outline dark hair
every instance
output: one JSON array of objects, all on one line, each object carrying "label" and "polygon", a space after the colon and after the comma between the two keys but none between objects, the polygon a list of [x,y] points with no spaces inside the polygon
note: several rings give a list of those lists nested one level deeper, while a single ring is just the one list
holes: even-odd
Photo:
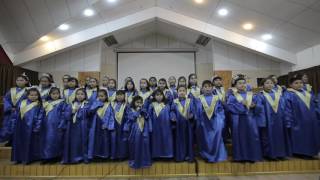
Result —
[{"label": "dark hair", "polygon": [[242,80],[246,81],[247,80],[243,77],[241,76],[237,78],[236,78],[233,83],[233,87],[234,86],[236,85],[238,81]]},{"label": "dark hair", "polygon": [[[141,78],[143,79],[140,79],[140,84],[142,80],[146,81],[147,83],[147,88],[146,86],[147,91],[150,91],[150,85],[149,81],[145,78]],[[140,89],[141,91],[141,88]]]},{"label": "dark hair", "polygon": [[221,80],[222,80],[222,77],[218,76],[214,76],[212,80],[212,82],[213,82],[218,79]]},{"label": "dark hair", "polygon": [[52,100],[51,96],[50,96],[54,91],[58,91],[59,93],[59,99],[61,99],[61,96],[60,89],[56,87],[52,87],[49,92],[49,97],[48,95],[47,100]]},{"label": "dark hair", "polygon": [[274,84],[274,79],[273,81],[272,76],[270,76],[261,80],[260,85],[261,86],[263,87],[265,82],[268,80],[271,80]]},{"label": "dark hair", "polygon": [[[275,80],[274,82],[273,77],[277,77],[276,78],[278,77],[275,75],[269,75],[267,78],[271,79],[275,84]],[[261,85],[265,84],[261,82],[262,84]]]},{"label": "dark hair", "polygon": [[165,78],[160,78],[158,82],[158,84],[161,80],[162,81],[165,83],[165,89],[169,89],[168,88],[167,82]]},{"label": "dark hair", "polygon": [[27,83],[26,82],[25,87],[30,87],[31,85],[29,79],[26,75],[18,75],[16,78],[16,79],[21,78],[26,79],[24,80],[28,82]]},{"label": "dark hair", "polygon": [[114,79],[109,79],[108,83],[108,85],[110,81],[113,81],[115,85],[115,89],[117,89],[117,81]]},{"label": "dark hair", "polygon": [[64,74],[66,75],[63,75],[62,79],[69,79],[71,76],[68,74]]},{"label": "dark hair", "polygon": [[80,91],[84,92],[85,96],[85,100],[89,99],[88,98],[87,93],[85,89],[86,88],[78,88],[75,93],[75,98],[73,102],[75,102],[77,100],[76,96],[79,91]]},{"label": "dark hair", "polygon": [[180,85],[179,87],[178,85],[177,89],[176,87],[177,91],[181,88],[185,88],[187,91],[187,87],[185,86]]},{"label": "dark hair", "polygon": [[143,103],[143,98],[142,97],[137,95],[138,96],[134,96],[130,105],[133,109],[136,109],[135,102],[139,100],[141,100]]},{"label": "dark hair", "polygon": [[[191,88],[190,80],[192,76],[195,76],[197,79],[197,75],[195,73],[191,73],[188,77],[188,88]],[[197,84],[198,86],[197,81],[195,85],[197,86]]]},{"label": "dark hair", "polygon": [[[125,97],[125,90],[117,90],[116,92],[116,96],[120,95],[124,95]],[[117,99],[117,98],[115,98],[114,100],[116,103]],[[126,101],[126,100],[127,99],[123,100]]]},{"label": "dark hair", "polygon": [[[157,79],[157,78],[152,76],[152,77],[149,78],[149,82],[153,79],[157,82]],[[155,87],[157,87],[157,84],[156,82]]]},{"label": "dark hair", "polygon": [[130,81],[133,85],[133,87],[132,91],[135,91],[136,87],[135,89],[135,84],[133,80],[129,80],[127,81],[126,81],[124,89],[126,90],[124,91],[129,91],[127,87],[127,86]]},{"label": "dark hair", "polygon": [[41,106],[42,106],[42,102],[41,95],[39,91],[36,87],[31,87],[33,88],[27,89],[26,94],[27,98],[29,96],[31,92],[36,92],[38,96],[38,102],[40,105]]},{"label": "dark hair", "polygon": [[178,83],[177,86],[180,86],[179,83],[180,80],[183,79],[185,80],[187,86],[187,80],[184,76],[180,76],[178,79]]},{"label": "dark hair", "polygon": [[108,102],[108,95],[107,90],[103,89],[99,89],[98,92],[99,94],[100,92],[105,93],[103,94],[107,97],[106,98],[105,102]]},{"label": "dark hair", "polygon": [[[68,82],[73,81],[77,82],[76,83],[76,87],[74,88],[78,88],[79,86],[79,82],[77,78],[73,77],[69,77],[68,80]],[[68,88],[69,88],[69,87],[68,86]]]},{"label": "dark hair", "polygon": [[298,80],[302,80],[303,75],[299,74],[296,74],[289,79],[289,84],[291,84]]},{"label": "dark hair", "polygon": [[[48,83],[52,83],[52,81],[50,77],[48,76],[41,76],[39,79],[40,82],[41,80],[41,79],[45,78],[50,82]],[[50,86],[51,86],[51,85],[50,84]]]},{"label": "dark hair", "polygon": [[165,95],[162,90],[158,89],[156,89],[152,94],[153,97],[152,102],[156,102],[156,98],[154,97],[158,94],[160,94],[164,97],[163,98],[162,102],[166,104],[167,102],[166,96]]},{"label": "dark hair", "polygon": [[212,82],[209,80],[204,80],[202,83],[202,87],[204,87],[204,85],[208,85],[213,86]]}]

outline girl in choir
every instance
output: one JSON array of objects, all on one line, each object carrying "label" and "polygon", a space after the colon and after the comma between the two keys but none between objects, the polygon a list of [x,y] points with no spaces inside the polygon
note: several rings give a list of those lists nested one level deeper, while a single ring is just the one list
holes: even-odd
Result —
[{"label": "girl in choir", "polygon": [[171,109],[173,114],[172,113],[172,118],[175,123],[174,139],[175,149],[175,160],[178,161],[187,161],[191,162],[194,161],[194,153],[193,149],[194,141],[193,142],[194,117],[196,113],[196,109],[193,102],[192,103],[193,99],[187,97],[187,88],[184,86],[180,86],[177,88],[178,94],[178,98],[176,98],[173,102]]},{"label": "girl in choir", "polygon": [[141,79],[140,80],[140,91],[138,93],[139,96],[142,97],[143,101],[143,108],[147,110],[149,106],[150,102],[151,104],[151,99],[149,98],[152,94],[152,91],[150,89],[149,83],[147,79],[143,78]]},{"label": "girl in choir", "polygon": [[232,135],[232,141],[233,157],[234,161],[246,161],[253,162],[262,160],[262,155],[259,136],[258,126],[257,122],[262,112],[262,107],[258,103],[258,99],[251,91],[247,91],[246,84],[246,79],[242,76],[237,76],[234,80],[234,85],[235,89],[232,90],[232,95],[231,93],[227,100],[227,105],[228,109],[231,113]]},{"label": "girl in choir", "polygon": [[6,146],[10,146],[11,145],[12,137],[14,130],[14,121],[15,123],[17,117],[16,116],[17,112],[16,111],[21,101],[26,98],[26,94],[25,93],[26,89],[29,85],[29,80],[27,76],[23,74],[24,75],[19,75],[16,80],[16,87],[11,88],[5,95],[3,99],[3,107],[4,105],[3,116],[2,128],[0,131],[0,143],[8,141],[6,145]]},{"label": "girl in choir", "polygon": [[195,98],[199,98],[201,90],[200,89],[198,86],[197,81],[197,75],[193,73],[189,75],[188,80],[188,96],[191,97]]},{"label": "girl in choir", "polygon": [[44,101],[46,101],[48,97],[50,89],[52,86],[51,84],[52,80],[51,80],[49,75],[47,74],[43,74],[40,78],[40,80],[39,78],[40,83],[38,87],[39,93],[40,91],[41,99]]},{"label": "girl in choir", "polygon": [[41,152],[42,150],[41,156],[44,162],[54,161],[61,158],[63,149],[63,131],[65,128],[65,109],[67,105],[64,101],[60,96],[60,91],[58,87],[53,87],[50,89],[48,101],[44,102],[43,106],[45,110],[45,116],[42,122],[41,127],[40,134],[41,142],[40,140],[41,146]]},{"label": "girl in choir", "polygon": [[213,95],[212,92],[213,86],[211,81],[206,80],[202,82],[203,95],[200,95],[196,105],[197,110],[196,119],[196,130],[195,132],[197,140],[200,156],[204,159],[209,162],[218,162],[223,161],[227,159],[227,154],[223,140],[222,134],[225,123],[225,116],[223,106],[221,101],[217,95]]},{"label": "girl in choir", "polygon": [[[87,89],[89,87],[89,84],[90,84],[90,79],[92,78],[89,76],[85,78],[85,81],[84,84],[82,84],[82,86],[80,87]],[[83,83],[83,82],[82,82]]]},{"label": "girl in choir", "polygon": [[225,98],[226,94],[223,86],[223,82],[221,77],[217,75],[216,75],[212,78],[213,88],[214,86],[213,91],[214,94],[219,96],[219,99],[223,102],[225,102]]},{"label": "girl in choir", "polygon": [[289,139],[286,128],[285,123],[285,115],[286,117],[285,108],[285,100],[282,91],[274,91],[274,84],[272,78],[267,78],[262,80],[262,84],[263,90],[257,95],[262,106],[262,112],[260,117],[258,120],[258,124],[260,128],[260,137],[262,145],[262,149],[263,155],[269,159],[273,159],[284,158],[290,156],[290,148]]},{"label": "girl in choir", "polygon": [[285,113],[286,127],[290,128],[290,136],[292,143],[292,150],[293,154],[299,155],[306,158],[311,158],[319,153],[319,130],[319,120],[316,113],[317,107],[316,97],[310,92],[304,89],[303,83],[301,75],[296,75],[291,78],[289,82],[290,86],[285,93],[286,105],[285,109]]},{"label": "girl in choir", "polygon": [[93,115],[89,135],[89,146],[88,151],[89,151],[88,155],[89,159],[93,159],[94,157],[105,158],[109,158],[110,156],[110,149],[111,145],[110,142],[111,138],[110,131],[114,130],[114,117],[113,110],[111,105],[108,101],[107,91],[104,89],[100,89],[98,92],[98,100],[93,103],[90,108],[89,112]]},{"label": "girl in choir", "polygon": [[68,87],[68,80],[71,76],[67,74],[63,75],[62,79],[63,85],[62,90],[69,88]]},{"label": "girl in choir", "polygon": [[32,162],[41,158],[39,133],[42,121],[45,115],[45,112],[42,105],[42,100],[39,92],[37,88],[31,88],[27,90],[27,99],[22,100],[17,110],[17,118],[13,137],[12,150],[12,159],[15,163],[19,163],[28,164]]},{"label": "girl in choir", "polygon": [[151,77],[149,78],[150,90],[153,91],[156,89],[157,89],[157,81],[156,77]]},{"label": "girl in choir", "polygon": [[89,84],[86,90],[87,92],[86,91],[88,98],[87,96],[89,103],[93,103],[97,98],[97,96],[99,88],[99,84],[97,79],[95,78],[91,78],[90,77]]},{"label": "girl in choir", "polygon": [[167,85],[167,83],[166,79],[162,78],[160,80],[159,78],[158,85],[158,89],[162,91],[164,93],[166,100],[169,105],[171,105],[173,101],[173,96],[170,91]]},{"label": "girl in choir", "polygon": [[64,137],[64,145],[62,162],[63,164],[84,162],[87,163],[89,162],[88,153],[88,143],[89,127],[90,121],[88,112],[90,107],[87,98],[86,90],[84,88],[80,88],[76,90],[74,103],[73,101],[72,104],[69,104],[65,111],[66,111],[66,129]]},{"label": "girl in choir", "polygon": [[108,84],[107,93],[108,91],[108,100],[109,102],[113,102],[115,100],[116,96],[117,87],[117,83],[115,79],[109,79]]},{"label": "girl in choir", "polygon": [[176,78],[174,76],[170,76],[168,79],[169,87],[169,89],[174,99],[178,97],[177,91],[176,87],[177,89],[176,82]]},{"label": "girl in choir", "polygon": [[127,81],[133,81],[132,77],[127,77],[124,79],[123,86],[119,89],[121,90],[125,90],[125,88]]},{"label": "girl in choir", "polygon": [[304,90],[309,92],[312,93],[313,93],[312,87],[309,83],[309,79],[307,74],[303,74],[302,76],[303,88]]},{"label": "girl in choir", "polygon": [[126,98],[126,102],[130,105],[131,102],[133,97],[137,95],[138,93],[135,87],[135,84],[133,80],[128,80],[125,85]]},{"label": "girl in choir", "polygon": [[63,97],[65,101],[67,104],[71,104],[75,99],[75,93],[77,88],[79,88],[79,83],[77,79],[78,78],[72,77],[71,76],[68,80],[67,88],[63,90]]},{"label": "girl in choir", "polygon": [[152,127],[151,122],[146,111],[143,107],[143,98],[139,96],[135,96],[132,101],[131,106],[131,110],[128,116],[128,120],[124,130],[128,132],[129,136],[128,140],[129,154],[129,166],[136,169],[141,168],[150,167],[152,163],[152,159],[150,147],[150,134],[152,131]]},{"label": "girl in choir", "polygon": [[125,100],[125,91],[123,90],[118,90],[116,93],[116,98],[114,102],[112,104],[114,115],[114,120],[115,118],[114,125],[113,124],[114,129],[111,133],[111,159],[117,159],[122,160],[128,157],[127,141],[127,137],[125,132],[123,131],[125,123],[127,122],[129,106],[127,104]]},{"label": "girl in choir", "polygon": [[103,76],[102,80],[102,84],[100,88],[100,89],[104,89],[107,90],[108,86],[109,77],[105,75],[106,76]]},{"label": "girl in choir", "polygon": [[151,139],[152,145],[152,157],[155,158],[173,158],[174,154],[173,147],[172,121],[172,118],[170,113],[171,109],[170,105],[166,102],[166,100],[165,96],[161,90],[158,89],[153,92],[153,97],[152,102],[149,107],[148,114],[149,114],[152,125],[152,141]]},{"label": "girl in choir", "polygon": [[187,88],[187,80],[184,76],[180,76],[178,79],[178,83],[177,86],[186,86]]}]

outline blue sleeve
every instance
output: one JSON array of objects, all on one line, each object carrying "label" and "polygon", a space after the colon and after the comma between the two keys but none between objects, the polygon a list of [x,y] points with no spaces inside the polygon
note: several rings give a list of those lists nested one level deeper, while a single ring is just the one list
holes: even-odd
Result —
[{"label": "blue sleeve", "polygon": [[11,95],[10,91],[6,93],[3,99],[4,107],[4,111],[5,115],[6,113],[10,113],[13,107],[13,105],[11,101]]},{"label": "blue sleeve", "polygon": [[285,119],[285,124],[287,128],[290,128],[292,126],[293,122],[293,112],[292,101],[290,92],[286,92],[284,95],[285,101],[285,112],[286,116],[284,117]]},{"label": "blue sleeve", "polygon": [[266,115],[266,111],[265,107],[266,108],[264,99],[262,94],[260,94],[256,96],[256,109],[258,109],[259,113],[254,113],[256,114],[257,122],[258,126],[261,127],[266,127],[266,119],[267,113]]},{"label": "blue sleeve", "polygon": [[39,132],[41,124],[45,116],[45,111],[43,107],[41,106],[38,111],[34,118],[33,131],[35,132]]},{"label": "blue sleeve", "polygon": [[231,113],[236,114],[247,114],[248,112],[248,110],[246,106],[241,103],[239,103],[235,97],[233,96],[235,95],[230,95],[228,98],[227,103],[228,109]]}]

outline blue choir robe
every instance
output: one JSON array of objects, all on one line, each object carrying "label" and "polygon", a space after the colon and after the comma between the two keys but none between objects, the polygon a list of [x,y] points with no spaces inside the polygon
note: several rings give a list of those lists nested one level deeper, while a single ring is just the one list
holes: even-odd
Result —
[{"label": "blue choir robe", "polygon": [[154,87],[150,86],[150,89],[152,92],[156,90],[157,88],[157,86],[152,86]]},{"label": "blue choir robe", "polygon": [[[174,139],[175,154],[174,156],[176,161],[190,161],[190,162],[194,160],[194,152],[193,148],[194,144],[194,136],[193,132],[194,128],[194,117],[196,114],[196,110],[193,102],[193,99],[187,98],[178,98],[174,100],[171,108],[173,119],[175,120]],[[192,114],[192,118],[188,116]]]},{"label": "blue choir robe", "polygon": [[303,90],[294,90],[290,88],[285,92],[286,104],[286,113],[285,111],[286,124],[290,129],[290,133],[292,145],[292,153],[296,154],[308,156],[314,156],[318,154],[319,150],[319,138],[320,140],[319,131],[320,131],[319,126],[319,120],[316,113],[316,100],[313,94],[307,91]]},{"label": "blue choir robe", "polygon": [[128,139],[127,135],[124,131],[124,125],[126,124],[128,117],[127,118],[128,114],[129,107],[126,103],[114,102],[112,103],[114,118],[115,120],[113,124],[114,130],[111,131],[111,159],[124,159],[128,157]]},{"label": "blue choir robe", "polygon": [[95,101],[97,100],[98,93],[98,89],[96,88],[91,89],[87,88],[86,90],[87,94],[87,98],[90,104],[91,104]]},{"label": "blue choir robe", "polygon": [[133,91],[126,91],[125,98],[126,98],[126,102],[130,105],[132,101],[133,97],[134,97],[139,93],[135,90]]},{"label": "blue choir robe", "polygon": [[111,102],[115,101],[116,97],[116,89],[111,89],[109,87],[107,91],[108,95],[108,101]]},{"label": "blue choir robe", "polygon": [[283,158],[291,156],[291,146],[289,137],[287,129],[285,125],[285,118],[286,114],[285,109],[285,100],[282,94],[282,90],[278,92],[273,91],[269,92],[262,91],[257,95],[258,101],[261,103],[262,111],[260,118],[258,120],[258,124],[260,128],[260,137],[262,145],[262,151],[264,156],[273,159],[279,158]]},{"label": "blue choir robe", "polygon": [[179,98],[178,97],[178,95],[176,87],[177,88],[176,86],[170,86],[169,89],[170,92],[173,97],[173,99]]},{"label": "blue choir robe", "polygon": [[199,87],[195,86],[192,87],[188,89],[187,90],[187,95],[189,98],[193,98],[194,99],[199,98],[199,97],[201,93],[201,89]]},{"label": "blue choir robe", "polygon": [[115,129],[114,128],[114,116],[112,107],[110,103],[108,102],[103,103],[103,102],[96,100],[91,106],[89,111],[92,115],[93,114],[89,135],[89,142],[88,155],[89,159],[93,159],[95,157],[104,158],[108,158],[110,157],[111,139],[110,131]]},{"label": "blue choir robe", "polygon": [[13,137],[12,150],[11,160],[17,163],[22,163],[27,164],[33,161],[41,159],[40,142],[40,137],[39,133],[42,121],[44,117],[45,113],[43,108],[39,102],[32,102],[29,100],[23,100],[20,105],[17,111],[17,115],[16,126]]},{"label": "blue choir robe", "polygon": [[43,106],[45,110],[45,116],[42,122],[41,127],[40,134],[41,142],[40,140],[41,148],[41,158],[44,159],[48,159],[57,158],[62,156],[63,146],[63,134],[65,119],[65,109],[67,105],[62,98],[54,101],[50,100],[43,103]]},{"label": "blue choir robe", "polygon": [[152,100],[150,98],[151,94],[152,96],[152,92],[151,90],[149,91],[144,91],[140,90],[138,93],[138,95],[142,97],[143,99],[143,108],[146,110],[148,110],[150,103],[151,105]]},{"label": "blue choir robe", "polygon": [[[231,127],[232,133],[232,139],[233,159],[236,161],[258,161],[262,160],[262,154],[261,145],[258,127],[258,119],[262,112],[262,107],[257,104],[258,101],[255,95],[254,97],[252,92],[240,92],[234,91],[233,94],[228,97],[227,103],[228,109],[231,113],[232,129]],[[249,108],[253,101],[257,106],[253,108]],[[247,104],[245,105],[240,101],[247,100]]]},{"label": "blue choir robe", "polygon": [[64,89],[63,92],[63,97],[66,103],[69,104],[73,103],[74,102],[77,88],[67,88],[69,89]]},{"label": "blue choir robe", "polygon": [[200,95],[196,103],[197,112],[196,115],[196,133],[197,143],[200,155],[204,159],[209,162],[218,162],[223,161],[227,159],[227,152],[223,141],[222,132],[224,127],[225,121],[225,116],[223,107],[221,102],[218,96],[212,94],[207,96],[204,95]]},{"label": "blue choir robe", "polygon": [[17,117],[16,118],[17,113],[16,109],[17,109],[21,101],[26,98],[25,93],[25,88],[12,87],[7,93],[6,93],[3,99],[3,109],[4,107],[3,118],[2,127],[0,131],[0,143],[7,141],[11,141],[12,139],[12,134],[13,136],[15,122]]},{"label": "blue choir robe", "polygon": [[308,91],[308,92],[313,94],[312,86],[309,84],[303,84],[303,90]]},{"label": "blue choir robe", "polygon": [[64,143],[62,163],[66,164],[67,163],[78,163],[82,161],[86,163],[89,161],[88,156],[88,142],[89,128],[90,120],[88,111],[90,107],[87,101],[80,102],[76,101],[68,105],[65,111],[66,121],[66,129],[64,137]]},{"label": "blue choir robe", "polygon": [[155,158],[173,158],[174,154],[173,142],[172,121],[171,122],[172,117],[170,117],[171,115],[171,108],[169,104],[168,104],[153,102],[149,107],[148,113],[151,121],[152,127],[152,137],[151,141],[152,143],[151,147],[152,151],[152,157]]},{"label": "blue choir robe", "polygon": [[39,90],[41,97],[41,98],[43,102],[47,101],[49,96],[49,92],[51,88],[51,86],[47,87],[43,87],[40,85],[36,88]]},{"label": "blue choir robe", "polygon": [[128,120],[125,126],[124,127],[124,131],[127,131],[129,135],[128,136],[129,159],[129,166],[134,169],[150,167],[152,163],[152,159],[150,145],[151,139],[150,134],[152,131],[152,127],[151,122],[148,116],[148,115],[144,109],[143,110],[135,111],[132,108],[128,114]]},{"label": "blue choir robe", "polygon": [[169,89],[165,89],[163,92],[167,101],[168,104],[171,105],[173,101],[173,99],[174,99],[172,94]]}]

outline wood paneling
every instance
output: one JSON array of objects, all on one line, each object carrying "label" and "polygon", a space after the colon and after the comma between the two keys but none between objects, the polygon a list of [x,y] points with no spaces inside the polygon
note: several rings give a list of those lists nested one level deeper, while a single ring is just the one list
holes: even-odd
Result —
[{"label": "wood paneling", "polygon": [[229,88],[230,86],[231,88],[232,73],[232,71],[214,71],[214,75],[218,75],[218,76],[222,77],[223,81],[223,86],[225,89],[225,90]]},{"label": "wood paneling", "polygon": [[84,86],[85,82],[85,80],[87,77],[91,77],[95,78],[99,80],[100,78],[100,72],[96,71],[90,71],[86,72],[78,72],[78,76],[79,84],[80,82],[81,86]]}]

